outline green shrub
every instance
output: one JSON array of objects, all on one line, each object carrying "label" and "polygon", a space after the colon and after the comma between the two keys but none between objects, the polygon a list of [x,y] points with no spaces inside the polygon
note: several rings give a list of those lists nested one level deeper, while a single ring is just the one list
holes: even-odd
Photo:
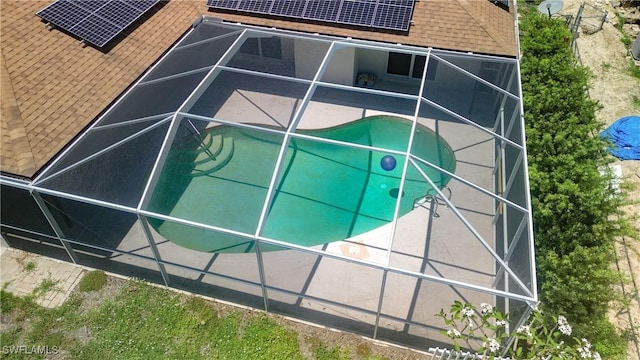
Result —
[{"label": "green shrub", "polygon": [[84,275],[79,284],[79,289],[84,292],[96,291],[99,290],[105,286],[107,281],[107,276],[103,271],[97,270],[93,270]]},{"label": "green shrub", "polygon": [[[447,330],[441,330],[441,334],[448,337],[452,340],[456,351],[460,352],[462,348],[473,353],[479,354],[481,358],[488,358],[492,359],[499,354],[510,359],[602,359],[600,349],[610,350],[602,342],[598,348],[593,348],[589,340],[581,336],[580,330],[576,331],[565,317],[541,312],[539,308],[535,308],[526,322],[509,333],[507,323],[508,315],[490,304],[482,303],[477,307],[472,304],[455,301],[447,312],[443,309],[435,316],[442,318]],[[515,336],[515,341],[505,349],[505,342],[510,336]],[[611,339],[611,333],[606,332],[602,338]],[[607,322],[603,322],[605,326],[613,327]]]},{"label": "green shrub", "polygon": [[614,325],[609,322],[607,318],[602,318],[592,323],[583,323],[574,325],[577,333],[584,333],[587,331],[599,339],[594,345],[595,350],[598,351],[603,359],[627,359],[626,354],[627,341],[619,332]]},{"label": "green shrub", "polygon": [[610,266],[614,258],[614,237],[624,234],[629,227],[621,209],[625,196],[616,196],[610,186],[611,175],[601,175],[601,169],[605,169],[612,160],[606,153],[607,142],[598,136],[605,126],[594,117],[600,105],[588,97],[587,90],[590,73],[586,68],[576,65],[570,45],[571,34],[562,21],[550,19],[532,11],[527,13],[520,21],[522,58],[521,69],[534,228],[540,297],[545,311],[564,316],[579,329],[585,337],[592,340],[595,347],[611,358],[624,355],[624,347],[610,345],[611,333],[606,331],[608,304],[619,298],[613,287],[620,279]]}]

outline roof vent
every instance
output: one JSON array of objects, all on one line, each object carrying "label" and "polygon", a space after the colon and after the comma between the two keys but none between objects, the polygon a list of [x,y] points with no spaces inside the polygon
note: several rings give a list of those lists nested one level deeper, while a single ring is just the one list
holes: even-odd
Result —
[{"label": "roof vent", "polygon": [[496,5],[506,10],[510,9],[509,8],[509,1],[511,0],[488,0],[494,3]]}]

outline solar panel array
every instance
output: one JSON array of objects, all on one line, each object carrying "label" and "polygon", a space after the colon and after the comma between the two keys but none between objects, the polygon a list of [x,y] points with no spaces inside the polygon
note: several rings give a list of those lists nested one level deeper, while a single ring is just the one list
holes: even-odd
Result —
[{"label": "solar panel array", "polygon": [[280,16],[311,20],[323,21],[360,26],[403,31],[408,31],[410,24],[415,0],[207,0],[208,8],[231,10],[269,15]]},{"label": "solar panel array", "polygon": [[86,42],[101,48],[115,37],[160,1],[161,0],[57,0],[35,14],[48,23],[77,36]]}]

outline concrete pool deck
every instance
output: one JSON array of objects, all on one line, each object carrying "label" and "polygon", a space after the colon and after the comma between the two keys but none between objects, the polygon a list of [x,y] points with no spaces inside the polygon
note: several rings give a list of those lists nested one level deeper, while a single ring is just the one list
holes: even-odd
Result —
[{"label": "concrete pool deck", "polygon": [[[372,336],[374,327],[378,323],[378,338],[423,348],[424,339],[445,342],[440,333],[443,321],[434,316],[441,308],[449,308],[453,298],[474,303],[495,303],[494,295],[446,283],[444,279],[491,288],[495,279],[496,261],[477,237],[483,238],[490,247],[495,248],[493,219],[496,207],[493,199],[454,178],[443,195],[453,203],[454,209],[441,198],[437,203],[425,202],[400,218],[396,224],[384,226],[356,237],[313,247],[311,251],[287,250],[264,252],[259,260],[255,253],[237,254],[217,254],[193,251],[168,241],[149,228],[155,241],[153,246],[148,242],[143,225],[130,214],[122,213],[112,220],[127,222],[128,233],[86,234],[87,240],[108,248],[104,250],[89,249],[81,245],[73,244],[79,264],[91,268],[99,268],[128,277],[137,277],[161,285],[167,280],[172,287],[210,297],[298,318]],[[455,152],[458,161],[455,174],[492,193],[495,143],[490,135],[463,123],[419,117],[422,124],[438,131]],[[241,116],[245,113],[260,114],[266,119],[282,119],[285,115],[292,116],[291,108],[283,108],[283,103],[295,108],[296,98],[281,98],[275,102],[270,94],[249,93],[243,90],[241,94],[233,91],[219,110]],[[362,116],[380,114],[378,110],[328,102],[312,101],[309,106],[317,111],[307,112],[303,120],[307,127],[327,127],[327,117],[352,121]],[[433,278],[421,280],[393,269],[425,274]],[[167,275],[166,279],[161,277],[154,253],[158,254]],[[69,260],[63,248],[57,248],[58,258]],[[104,219],[98,214],[92,221],[104,225]],[[463,215],[469,224],[463,223],[458,214]],[[259,261],[264,265],[262,274],[258,265]],[[467,225],[471,225],[478,234],[471,232]],[[79,232],[77,239],[84,239]]]},{"label": "concrete pool deck", "polygon": [[[493,219],[495,212],[495,201],[455,179],[448,184],[451,200],[456,207],[455,211],[441,199],[435,209],[428,201],[400,218],[394,229],[390,224],[350,239],[313,247],[318,250],[375,265],[371,267],[295,250],[287,250],[262,253],[270,309],[294,315],[303,311],[308,319],[309,313],[333,319],[338,328],[343,321],[355,321],[363,325],[365,333],[376,322],[374,313],[381,309],[380,330],[395,333],[413,334],[436,340],[441,338],[438,327],[426,328],[405,323],[441,324],[434,314],[451,305],[450,299],[456,298],[476,304],[495,301],[491,295],[449,285],[382,271],[379,266],[388,266],[426,274],[435,277],[492,288],[496,273],[495,260],[485,247],[460,219],[456,211],[462,214],[489,246],[495,248]],[[160,257],[169,264],[189,264],[192,270],[165,265],[170,281],[210,293],[212,297],[223,296],[219,289],[231,289],[239,294],[237,299],[255,298],[254,306],[260,307],[262,294],[260,276],[255,254],[216,254],[197,252],[173,244],[152,231]],[[454,150],[458,163],[455,174],[489,191],[493,191],[493,176],[495,143],[490,135],[463,123],[421,118],[422,124],[438,131]],[[232,93],[216,114],[208,116],[262,119],[269,125],[287,125],[286,116],[293,116],[298,99],[241,90]],[[323,128],[365,116],[396,113],[318,101],[311,101],[301,123],[306,128]],[[152,252],[140,226],[136,223],[118,247],[120,251],[152,258]],[[122,254],[114,256],[110,260],[137,267],[158,268],[153,262]],[[383,302],[379,302],[383,280],[387,284]],[[483,111],[479,104],[474,111]]]}]

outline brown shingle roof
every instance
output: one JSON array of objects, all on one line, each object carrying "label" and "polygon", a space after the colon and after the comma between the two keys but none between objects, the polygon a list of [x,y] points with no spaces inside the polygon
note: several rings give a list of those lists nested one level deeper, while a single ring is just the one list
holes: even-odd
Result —
[{"label": "brown shingle roof", "polygon": [[2,143],[0,158],[2,171],[31,177],[85,127],[119,94],[162,54],[188,27],[205,10],[203,1],[175,1],[167,3],[154,13],[148,14],[148,18],[132,29],[106,53],[90,47],[85,47],[75,38],[57,30],[51,30],[34,14],[51,1],[1,0],[1,45],[6,73],[3,72],[2,103]]},{"label": "brown shingle roof", "polygon": [[2,69],[1,108],[1,124],[0,170],[22,176],[31,177],[85,127],[119,94],[161,55],[188,27],[201,14],[220,17],[229,21],[301,31],[446,49],[511,56],[515,56],[516,50],[513,15],[485,0],[421,0],[416,3],[411,29],[408,34],[383,33],[365,30],[235,14],[207,11],[204,0],[172,0],[151,13],[131,29],[106,52],[81,45],[78,40],[58,30],[51,30],[34,14],[50,1],[1,0],[0,4]]}]

